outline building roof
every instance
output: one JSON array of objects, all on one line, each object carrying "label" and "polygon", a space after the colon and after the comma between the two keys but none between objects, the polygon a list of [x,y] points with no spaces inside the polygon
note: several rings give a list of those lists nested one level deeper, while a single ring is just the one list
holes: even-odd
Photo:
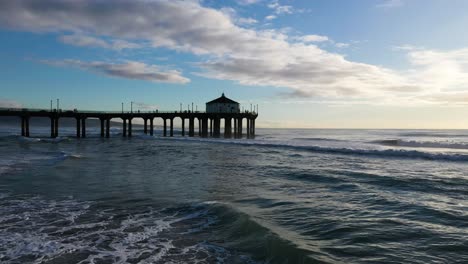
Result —
[{"label": "building roof", "polygon": [[232,104],[239,104],[239,103],[226,97],[225,98],[224,92],[221,97],[218,98],[211,101],[207,102],[207,104],[219,103]]}]

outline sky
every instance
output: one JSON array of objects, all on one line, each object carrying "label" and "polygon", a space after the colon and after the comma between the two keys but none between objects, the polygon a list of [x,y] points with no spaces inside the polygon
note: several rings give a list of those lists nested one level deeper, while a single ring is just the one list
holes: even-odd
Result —
[{"label": "sky", "polygon": [[187,109],[193,103],[198,110],[204,110],[205,103],[224,94],[248,110],[254,105],[260,108],[256,126],[286,128],[428,128],[457,129],[468,128],[468,14],[468,1],[464,0],[216,0],[40,0],[9,0],[0,2],[0,107],[50,108],[50,100],[60,99],[60,107],[64,109],[93,110],[120,110],[122,103],[127,112],[132,101],[135,110],[172,110]]}]

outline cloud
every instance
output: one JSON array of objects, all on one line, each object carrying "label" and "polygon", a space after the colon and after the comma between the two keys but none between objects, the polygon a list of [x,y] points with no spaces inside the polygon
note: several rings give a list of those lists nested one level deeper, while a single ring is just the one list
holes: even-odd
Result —
[{"label": "cloud", "polygon": [[315,35],[306,35],[298,37],[297,38],[298,40],[304,42],[304,43],[317,42],[325,42],[330,40],[327,36]]},{"label": "cloud", "polygon": [[[231,80],[246,85],[283,87],[288,89],[290,95],[304,97],[371,98],[368,100],[401,100],[411,98],[415,100],[434,101],[433,97],[443,98],[443,94],[465,89],[468,85],[468,48],[452,51],[439,51],[422,49],[405,50],[412,67],[405,71],[397,71],[381,66],[351,61],[342,55],[326,51],[311,43],[294,41],[284,31],[251,29],[240,26],[229,13],[202,6],[202,1],[157,0],[105,1],[76,0],[72,1],[52,0],[43,0],[39,3],[33,0],[16,0],[14,1],[0,1],[0,25],[5,28],[34,32],[50,32],[75,36],[93,36],[96,40],[88,40],[88,44],[97,46],[113,45],[112,40],[122,40],[131,43],[144,43],[156,49],[161,47],[176,51],[198,55],[198,75],[223,80]],[[108,75],[134,79],[180,83],[186,83],[190,81],[177,71],[163,71],[159,67],[133,62],[120,64],[100,62],[62,61],[64,65],[77,67]],[[277,10],[279,2],[272,2],[271,8]],[[278,13],[288,13],[291,9],[283,8]]]},{"label": "cloud", "polygon": [[263,0],[237,0],[236,2],[241,5],[249,5],[258,3]]},{"label": "cloud", "polygon": [[187,78],[183,77],[180,72],[175,70],[163,71],[156,65],[148,65],[140,62],[130,61],[121,64],[102,62],[100,61],[86,62],[78,60],[62,60],[58,61],[54,60],[43,60],[40,62],[54,66],[65,66],[74,67],[99,73],[109,76],[124,78],[129,79],[142,80],[154,82],[160,82],[184,84],[191,81]]},{"label": "cloud", "polygon": [[403,0],[384,0],[383,2],[377,5],[377,7],[382,8],[391,8],[400,7],[404,5],[404,4]]},{"label": "cloud", "polygon": [[230,20],[239,25],[251,25],[257,23],[258,21],[252,18],[248,18],[240,17],[237,13],[235,9],[229,7],[225,7],[220,9],[220,11],[224,14],[229,17]]},{"label": "cloud", "polygon": [[277,16],[273,15],[269,15],[265,17],[265,20],[273,20],[277,18]]},{"label": "cloud", "polygon": [[16,101],[4,99],[0,98],[0,108],[22,108],[23,106],[22,104]]},{"label": "cloud", "polygon": [[435,92],[445,91],[450,92],[466,90],[468,86],[468,48],[467,48],[448,51],[442,51],[426,49],[418,49],[410,50],[407,55],[410,62],[413,66],[413,69],[408,73],[409,77],[422,86],[426,87],[430,91],[437,91]]},{"label": "cloud", "polygon": [[350,46],[350,44],[348,43],[337,43],[334,45],[338,48],[346,48]]},{"label": "cloud", "polygon": [[240,18],[237,20],[238,24],[243,25],[250,25],[258,23],[258,21],[252,18]]},{"label": "cloud", "polygon": [[82,35],[77,35],[64,35],[59,37],[60,41],[66,44],[82,47],[97,47],[116,50],[131,49],[141,48],[142,46],[138,44],[133,43],[123,40],[116,40],[108,41],[98,38],[92,36]]},{"label": "cloud", "polygon": [[273,9],[275,14],[279,15],[284,14],[292,14],[294,9],[293,8],[292,6],[286,5],[280,5],[278,1],[274,1],[267,5],[270,9]]}]

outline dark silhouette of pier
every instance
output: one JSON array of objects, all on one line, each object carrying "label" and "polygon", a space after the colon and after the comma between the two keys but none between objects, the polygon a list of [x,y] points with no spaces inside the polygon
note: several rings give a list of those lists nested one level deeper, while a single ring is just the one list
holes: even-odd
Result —
[{"label": "dark silhouette of pier", "polygon": [[[201,137],[212,137],[241,138],[244,136],[251,138],[255,136],[255,120],[258,116],[258,113],[248,111],[236,113],[209,113],[197,111],[161,112],[156,111],[146,112],[113,112],[66,110],[22,109],[0,108],[0,116],[15,116],[21,119],[21,135],[25,137],[30,137],[30,119],[36,117],[43,117],[50,118],[50,136],[54,138],[59,136],[59,118],[72,118],[76,119],[76,138],[86,138],[86,120],[91,118],[100,119],[100,136],[110,138],[110,133],[111,119],[122,119],[122,133],[123,137],[132,137],[132,120],[136,118],[140,118],[144,121],[143,125],[145,134],[154,135],[154,120],[160,117],[163,121],[163,136],[174,136],[174,119],[180,118],[182,122],[181,129],[181,135],[184,136],[194,137],[196,134]],[[224,132],[222,136],[221,132],[221,122],[224,118]],[[195,131],[195,122],[198,122],[198,131]],[[186,131],[185,122],[188,121],[188,131]],[[244,130],[243,124],[247,125]]]}]

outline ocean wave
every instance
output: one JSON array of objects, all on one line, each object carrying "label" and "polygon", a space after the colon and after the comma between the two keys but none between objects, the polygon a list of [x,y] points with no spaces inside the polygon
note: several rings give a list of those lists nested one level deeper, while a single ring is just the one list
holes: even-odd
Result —
[{"label": "ocean wave", "polygon": [[410,141],[399,139],[391,139],[387,140],[381,140],[370,142],[373,143],[388,146],[412,147],[415,148],[434,148],[455,149],[468,149],[468,144],[464,143],[439,142],[419,141]]},{"label": "ocean wave", "polygon": [[343,141],[343,140],[328,138],[312,137],[308,138],[310,137],[304,137],[302,138],[293,138],[293,140],[297,140],[312,141],[325,141],[338,142]]},{"label": "ocean wave", "polygon": [[[283,148],[327,154],[347,155],[356,156],[366,156],[382,158],[418,159],[438,161],[468,162],[468,154],[454,153],[439,153],[425,152],[417,150],[389,149],[380,150],[376,149],[352,148],[329,147],[319,146],[295,145],[284,143],[274,143],[265,141],[247,140],[236,140],[214,139],[186,138],[179,139],[173,138],[169,140],[178,140],[200,142],[206,142],[226,144],[231,144],[247,146],[269,147],[274,148]],[[165,140],[165,138],[159,138],[157,139]]]},{"label": "ocean wave", "polygon": [[[216,215],[213,215],[212,206],[206,205],[176,207],[157,210],[151,207],[133,208],[108,208],[104,209],[94,202],[82,202],[71,199],[62,199],[58,201],[44,199],[40,197],[10,197],[0,199],[0,226],[3,230],[0,234],[0,262],[21,262],[25,259],[30,259],[37,263],[47,262],[70,263],[98,263],[102,262],[117,263],[211,263],[218,262],[253,263],[248,256],[239,254],[224,247],[196,237],[193,233],[202,232],[216,221]],[[207,225],[207,221],[210,217],[214,219]]]},{"label": "ocean wave", "polygon": [[400,133],[399,136],[406,137],[427,137],[444,138],[448,138],[459,137],[463,138],[468,137],[468,131],[466,134],[454,133],[447,133],[435,132],[431,132],[427,131],[429,132],[414,132]]},{"label": "ocean wave", "polygon": [[82,155],[75,153],[70,153],[62,151],[58,152],[39,151],[23,154],[18,154],[10,155],[0,160],[0,175],[2,175],[13,172],[21,171],[26,169],[30,165],[38,164],[39,165],[47,165],[51,166],[64,161],[68,159],[81,159],[86,157]]},{"label": "ocean wave", "polygon": [[270,263],[315,263],[322,258],[312,259],[311,252],[299,248],[291,242],[277,235],[274,231],[259,223],[246,214],[229,205],[218,202],[197,203],[157,209],[151,206],[143,206],[135,208],[103,207],[96,202],[82,202],[69,198],[57,200],[48,200],[38,197],[0,196],[0,226],[3,230],[0,234],[0,262],[20,262],[27,257],[35,262],[88,263],[106,262],[133,263],[256,263],[255,259],[268,259]]}]

